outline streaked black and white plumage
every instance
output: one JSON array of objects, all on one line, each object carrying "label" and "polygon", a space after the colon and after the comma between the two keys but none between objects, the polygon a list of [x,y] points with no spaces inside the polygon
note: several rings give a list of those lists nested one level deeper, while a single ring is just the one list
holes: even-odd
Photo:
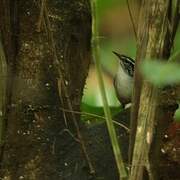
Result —
[{"label": "streaked black and white plumage", "polygon": [[112,52],[118,57],[119,61],[119,65],[118,70],[115,76],[114,81],[114,85],[117,96],[123,107],[127,104],[131,102],[131,98],[132,94],[133,83],[134,67],[135,63],[133,59],[124,55],[118,54],[120,53]]}]

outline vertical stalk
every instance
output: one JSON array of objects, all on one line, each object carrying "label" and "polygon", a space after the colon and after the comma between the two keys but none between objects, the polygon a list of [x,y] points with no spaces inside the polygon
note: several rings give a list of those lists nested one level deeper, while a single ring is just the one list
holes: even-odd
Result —
[{"label": "vertical stalk", "polygon": [[93,33],[92,40],[93,58],[95,63],[100,90],[102,98],[104,111],[105,115],[106,122],[112,145],[115,158],[118,170],[119,175],[119,179],[127,179],[127,174],[124,163],[123,162],[121,153],[118,142],[117,137],[113,123],[111,115],[110,108],[109,108],[106,94],[103,80],[101,67],[100,63],[99,46],[98,33],[97,20],[96,1],[97,0],[92,0],[91,4],[92,10],[93,21],[92,32]]},{"label": "vertical stalk", "polygon": [[[139,75],[139,71],[140,63],[146,61],[159,61],[163,59],[164,61],[168,59],[170,54],[174,38],[172,34],[176,31],[177,25],[174,25],[180,21],[174,21],[172,24],[172,6],[171,1],[159,0],[141,0],[140,12],[138,26],[138,37],[137,41],[138,49],[136,58],[135,75],[135,81],[134,106],[132,110],[131,122],[133,123],[133,129],[131,129],[131,144],[130,148],[131,152],[130,155],[132,155],[132,149],[133,151],[132,162],[129,180],[143,180],[145,173],[148,177],[148,179],[152,180],[161,179],[159,171],[160,167],[160,150],[164,133],[167,128],[169,124],[173,119],[174,110],[176,106],[176,101],[172,93],[168,91],[168,88],[164,88],[164,89],[156,87],[152,84]],[[174,13],[175,15],[179,17],[179,13]],[[179,12],[179,8],[175,8]]]}]

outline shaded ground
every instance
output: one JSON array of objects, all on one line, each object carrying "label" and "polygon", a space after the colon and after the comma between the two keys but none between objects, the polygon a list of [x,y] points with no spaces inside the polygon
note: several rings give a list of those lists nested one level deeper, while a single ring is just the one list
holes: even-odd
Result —
[{"label": "shaded ground", "polygon": [[[60,147],[57,144],[56,151],[61,153],[58,156],[63,158],[63,162],[61,158],[59,160],[61,164],[60,167],[62,173],[60,178],[67,180],[78,180],[99,179],[103,179],[107,180],[114,179],[112,180],[118,179],[117,174],[115,163],[113,156],[112,149],[109,138],[105,123],[95,125],[87,126],[81,129],[85,138],[88,149],[88,153],[91,159],[94,168],[96,173],[92,176],[89,172],[89,169],[79,148],[80,147],[78,144],[66,130],[61,135],[61,140],[66,139],[63,146],[63,150],[62,151],[61,146],[59,142]],[[128,133],[123,129],[118,126],[118,133],[122,143],[123,155],[127,161]],[[123,120],[128,117],[126,111],[121,117]]]},{"label": "shaded ground", "polygon": [[[80,180],[97,179],[110,180],[114,180],[118,179],[117,174],[115,163],[113,156],[112,149],[109,138],[108,133],[106,129],[106,125],[103,123],[83,128],[82,131],[87,142],[88,152],[94,167],[96,174],[94,175],[90,175],[88,167],[79,148],[80,147],[76,141],[66,132],[62,133],[60,139],[67,139],[64,142],[63,149],[57,145],[56,150],[59,157],[60,157],[59,162],[61,163],[59,168],[61,172],[60,179],[69,180]],[[180,160],[178,156],[179,150],[177,147],[176,148],[177,151],[172,154],[167,150],[162,153],[161,164],[161,180],[176,180],[180,179],[180,172],[177,170],[180,169]],[[123,129],[118,126],[117,130],[122,146],[121,146],[124,159],[127,163],[128,141],[128,133]],[[125,111],[120,114],[121,123],[128,125],[127,119],[129,119],[129,112]],[[164,141],[164,146],[168,147],[171,146],[171,150],[175,146],[177,146],[177,139],[176,142],[169,139]],[[174,155],[176,158],[174,159]]]},{"label": "shaded ground", "polygon": [[[27,168],[26,173],[34,174],[34,178],[32,180],[42,180],[37,177],[43,177],[43,180],[114,180],[118,180],[117,171],[109,138],[105,123],[103,123],[85,126],[84,125],[81,127],[81,131],[85,140],[87,148],[88,154],[89,155],[95,171],[95,174],[90,174],[89,168],[80,147],[79,143],[72,133],[66,129],[59,131],[60,124],[53,127],[54,132],[49,132],[51,136],[48,136],[48,139],[43,137],[45,136],[43,132],[41,132],[41,139],[37,139],[37,143],[34,143],[34,147],[30,143],[26,143],[27,147],[22,146],[18,147],[17,145],[17,151],[19,154],[20,159],[15,159],[17,157],[11,154],[11,158],[14,158],[14,160],[9,162],[7,161],[7,166],[13,166],[15,174],[14,173],[13,180],[19,179],[31,180],[24,175],[23,176],[24,168],[23,170],[24,164],[26,164],[25,168]],[[161,180],[180,180],[180,161],[179,136],[178,131],[172,136],[166,137],[164,140],[164,144],[162,148],[161,167]],[[128,143],[128,134],[125,129],[121,128],[120,126],[116,126],[119,139],[120,139],[123,156],[127,163]],[[118,121],[128,126],[129,112],[125,111],[120,113],[116,119],[120,119]],[[47,154],[43,158],[43,160],[39,159],[40,158],[39,153]],[[33,159],[27,163],[26,163],[26,159]],[[37,163],[42,161],[45,163],[43,164]],[[0,177],[4,180],[3,176]],[[26,154],[27,151],[30,154]],[[13,165],[9,164],[13,162]],[[44,168],[47,171],[43,171]],[[34,154],[36,154],[35,159]]]},{"label": "shaded ground", "polygon": [[[86,180],[93,179],[114,180],[118,179],[117,172],[115,165],[115,162],[113,157],[112,148],[110,144],[108,133],[106,127],[104,123],[100,124],[94,125],[93,126],[83,127],[82,130],[84,137],[85,137],[89,155],[93,164],[96,174],[92,176],[89,172],[89,168],[81,152],[79,144],[75,140],[66,130],[60,134],[60,141],[56,146],[55,150],[58,156],[62,158],[59,159],[60,165],[59,167],[60,171],[60,179],[67,180]],[[166,153],[162,153],[161,164],[161,180],[176,180],[180,179],[180,172],[177,170],[180,169],[180,162],[177,156],[175,161],[167,150]],[[127,163],[128,141],[128,133],[124,129],[117,126],[118,135],[121,141],[122,146],[123,156]],[[121,122],[127,119],[128,112],[122,112],[121,115]],[[165,142],[170,144],[166,146],[174,146],[172,141],[166,139]],[[174,154],[178,155],[178,150]]]}]

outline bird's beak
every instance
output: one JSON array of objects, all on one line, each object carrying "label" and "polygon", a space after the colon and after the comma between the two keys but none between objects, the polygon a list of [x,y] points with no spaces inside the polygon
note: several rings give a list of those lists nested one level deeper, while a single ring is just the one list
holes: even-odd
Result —
[{"label": "bird's beak", "polygon": [[114,51],[111,51],[117,56],[120,60],[120,54]]},{"label": "bird's beak", "polygon": [[121,54],[118,53],[114,51],[112,51],[118,58],[121,62],[122,60]]},{"label": "bird's beak", "polygon": [[124,66],[122,62],[121,55],[118,53],[114,51],[112,51],[118,58],[119,61],[121,66]]}]

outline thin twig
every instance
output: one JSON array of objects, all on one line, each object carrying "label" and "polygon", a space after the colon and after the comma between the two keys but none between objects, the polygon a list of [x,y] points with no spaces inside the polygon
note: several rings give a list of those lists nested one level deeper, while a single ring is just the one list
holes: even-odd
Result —
[{"label": "thin twig", "polygon": [[40,13],[39,18],[37,24],[37,32],[40,32],[42,27],[42,22],[44,19],[44,15],[43,17],[44,11],[44,7],[46,2],[45,1],[47,0],[41,0]]},{"label": "thin twig", "polygon": [[68,129],[64,129],[58,134],[62,135],[65,131],[66,132],[77,142],[80,143],[80,140],[76,138],[74,134]]},{"label": "thin twig", "polygon": [[[86,112],[72,111],[77,114],[90,116],[102,119],[106,120],[107,119],[103,116],[101,116],[91,113]],[[121,123],[117,122],[118,121],[113,120],[113,123],[118,125],[123,128],[129,133],[130,131],[130,129],[126,126]],[[60,108],[61,110],[67,112],[72,112],[70,110],[62,108]]]},{"label": "thin twig", "polygon": [[133,28],[134,33],[135,37],[136,41],[137,39],[137,34],[135,25],[132,14],[129,3],[129,0],[126,0],[127,4],[128,10],[130,17]]},{"label": "thin twig", "polygon": [[[61,76],[58,80],[57,85],[58,83],[58,91],[60,99],[61,102],[64,107],[64,103],[62,97],[62,81],[61,83],[62,79]],[[63,112],[63,116],[66,128],[68,125],[68,123],[65,112],[63,110],[62,114]]]}]

